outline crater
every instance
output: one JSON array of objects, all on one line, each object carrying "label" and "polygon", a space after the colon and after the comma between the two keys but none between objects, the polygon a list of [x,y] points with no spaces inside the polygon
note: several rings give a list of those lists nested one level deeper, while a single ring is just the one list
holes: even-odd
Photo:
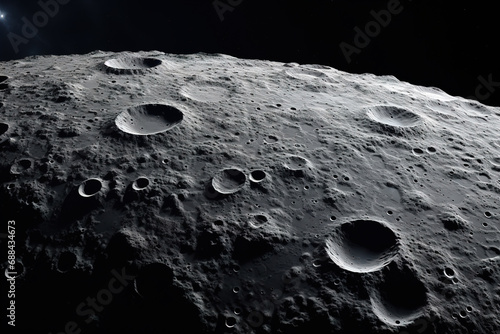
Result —
[{"label": "crater", "polygon": [[138,177],[132,184],[132,188],[137,191],[146,189],[149,186],[150,182],[148,178],[144,177]]},{"label": "crater", "polygon": [[3,75],[0,75],[0,83],[2,83],[8,79],[8,77]]},{"label": "crater", "polygon": [[372,293],[370,297],[372,310],[377,317],[382,321],[390,325],[397,326],[404,326],[412,323],[423,314],[424,308],[428,305],[427,290],[424,285],[416,276],[412,271],[406,268],[403,270],[394,270],[392,268],[383,274],[385,274],[382,281],[379,285]]},{"label": "crater", "polygon": [[275,143],[279,141],[279,138],[273,135],[269,135],[264,139],[265,143],[271,144]]},{"label": "crater", "polygon": [[103,186],[102,181],[99,179],[95,178],[91,178],[86,180],[79,186],[78,191],[79,195],[82,197],[86,198],[94,196],[99,193]]},{"label": "crater", "polygon": [[11,175],[18,175],[22,174],[28,170],[32,167],[33,163],[31,159],[24,158],[19,160],[11,166],[10,171]]},{"label": "crater", "polygon": [[341,268],[348,271],[359,273],[364,273],[376,271],[388,265],[398,254],[399,243],[397,237],[393,231],[383,223],[372,220],[355,220],[343,224],[338,227],[331,237],[326,239],[326,251],[331,260]]},{"label": "crater", "polygon": [[265,171],[261,170],[254,170],[252,171],[251,172],[249,178],[250,181],[254,183],[259,183],[265,180],[266,176],[267,176]]},{"label": "crater", "polygon": [[311,163],[307,159],[300,156],[294,155],[290,155],[285,158],[285,162],[284,164],[285,168],[286,168],[292,171],[301,171],[311,166]]},{"label": "crater", "polygon": [[368,122],[372,127],[376,126],[375,130],[385,134],[394,134],[401,135],[418,133],[422,130],[420,128],[423,123],[422,117],[415,113],[407,109],[391,105],[379,105],[366,108],[366,114]]},{"label": "crater", "polygon": [[269,219],[266,215],[262,214],[254,214],[252,215],[251,215],[248,222],[251,227],[255,228],[259,228],[261,227],[269,221]]},{"label": "crater", "polygon": [[130,108],[118,115],[115,119],[116,126],[122,131],[129,134],[138,135],[151,135],[164,132],[179,124],[183,119],[183,113],[178,109],[170,105],[158,104],[147,104]]},{"label": "crater", "polygon": [[234,168],[228,168],[222,170],[215,175],[212,179],[211,183],[213,188],[217,193],[222,194],[232,194],[242,189],[246,182],[246,175],[240,169]]},{"label": "crater", "polygon": [[298,66],[300,67],[296,67],[286,70],[285,73],[290,77],[302,80],[310,80],[315,78],[319,78],[326,77],[328,76],[324,73],[318,70],[311,68],[302,67]]},{"label": "crater", "polygon": [[138,74],[143,73],[147,70],[158,66],[162,64],[161,60],[155,58],[139,57],[124,57],[120,58],[110,59],[104,62],[105,68],[109,71],[116,74]]},{"label": "crater", "polygon": [[367,114],[369,118],[376,122],[390,126],[395,127],[411,127],[419,125],[421,122],[421,117],[418,115],[406,109],[394,106],[376,106],[368,109]]}]

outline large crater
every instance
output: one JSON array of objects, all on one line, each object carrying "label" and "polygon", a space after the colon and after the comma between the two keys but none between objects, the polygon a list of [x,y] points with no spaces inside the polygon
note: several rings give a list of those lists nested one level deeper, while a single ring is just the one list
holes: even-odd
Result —
[{"label": "large crater", "polygon": [[183,119],[183,113],[178,109],[172,106],[160,104],[147,104],[130,108],[118,115],[115,120],[116,126],[121,130],[127,133],[135,135],[150,135],[164,132],[179,124]]},{"label": "large crater", "polygon": [[411,127],[419,125],[421,122],[421,117],[418,115],[406,109],[394,106],[388,105],[381,105],[368,108],[367,113],[368,117],[372,120],[379,123],[390,126],[395,127]]},{"label": "large crater", "polygon": [[105,68],[110,71],[119,74],[126,74],[141,73],[149,69],[153,68],[162,64],[161,60],[155,58],[139,57],[124,57],[118,58],[110,59],[104,62]]},{"label": "large crater", "polygon": [[338,227],[331,237],[326,240],[326,250],[328,255],[336,265],[344,269],[352,272],[363,273],[379,270],[391,262],[398,254],[398,239],[393,231],[383,223],[372,220],[355,220],[343,224]]},{"label": "large crater", "polygon": [[412,323],[423,314],[428,304],[427,289],[414,272],[407,268],[403,268],[403,270],[394,270],[397,268],[390,268],[391,270],[384,269],[383,279],[372,292],[370,298],[372,310],[377,317],[384,322],[390,325],[397,326],[404,326]]}]

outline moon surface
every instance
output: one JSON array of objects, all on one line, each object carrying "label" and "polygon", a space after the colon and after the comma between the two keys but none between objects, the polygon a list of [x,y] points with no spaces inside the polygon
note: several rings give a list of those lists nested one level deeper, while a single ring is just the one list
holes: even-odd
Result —
[{"label": "moon surface", "polygon": [[[500,109],[448,94],[436,88],[419,87],[390,76],[346,73],[327,66],[242,59],[220,54],[173,55],[156,51],[118,53],[98,51],[86,55],[38,56],[0,63],[0,215],[5,227],[7,220],[16,222],[16,327],[26,330],[59,333],[70,329],[84,333],[394,333],[500,333]],[[8,275],[8,261],[1,266]]]}]

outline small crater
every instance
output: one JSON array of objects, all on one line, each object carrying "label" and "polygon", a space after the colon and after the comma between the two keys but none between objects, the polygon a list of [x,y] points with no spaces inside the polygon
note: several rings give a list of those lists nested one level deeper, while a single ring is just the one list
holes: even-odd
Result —
[{"label": "small crater", "polygon": [[235,317],[230,316],[226,318],[225,324],[227,328],[232,328],[236,325],[236,321],[237,322]]},{"label": "small crater", "polygon": [[278,137],[277,137],[273,135],[269,135],[269,137],[268,135],[266,139],[265,137],[265,142],[269,144],[275,143],[279,141]]},{"label": "small crater", "polygon": [[179,124],[183,119],[183,113],[178,109],[172,106],[160,104],[147,104],[130,108],[127,110],[119,114],[115,119],[115,123],[118,128],[124,132],[135,135],[150,135],[164,132]]},{"label": "small crater", "polygon": [[284,164],[285,168],[286,168],[292,171],[302,171],[306,169],[308,167],[310,167],[311,163],[307,159],[300,156],[294,155],[290,155],[285,158],[285,162]]},{"label": "small crater", "polygon": [[224,226],[224,221],[219,219],[217,220],[216,220],[212,223],[216,226]]},{"label": "small crater", "polygon": [[266,172],[262,170],[252,170],[250,174],[249,179],[251,182],[258,183],[262,182],[266,177]]},{"label": "small crater", "polygon": [[212,179],[211,183],[213,188],[217,193],[222,194],[232,194],[242,189],[246,182],[246,175],[240,169],[234,168],[228,168],[222,170],[215,175]]},{"label": "small crater", "polygon": [[413,148],[415,149],[412,149],[413,154],[417,156],[420,156],[425,153],[424,152],[422,149],[418,148]]},{"label": "small crater", "polygon": [[394,232],[384,224],[380,222],[372,220],[356,220],[342,224],[337,228],[332,237],[326,240],[326,250],[328,255],[335,264],[344,269],[352,272],[363,273],[372,272],[380,269],[389,264],[398,254],[398,239]]},{"label": "small crater", "polygon": [[82,197],[86,198],[94,196],[99,193],[103,186],[102,181],[99,179],[95,178],[91,178],[86,180],[79,186],[78,190],[78,194]]},{"label": "small crater", "polygon": [[132,188],[137,191],[143,190],[147,188],[149,186],[150,182],[148,178],[144,177],[138,177],[132,184]]},{"label": "small crater", "polygon": [[3,75],[0,75],[0,83],[2,83],[8,79],[8,77]]},{"label": "small crater", "polygon": [[443,272],[446,277],[449,278],[454,278],[455,274],[454,270],[452,268],[446,267]]},{"label": "small crater", "polygon": [[268,217],[266,215],[260,214],[254,214],[256,215],[252,215],[249,220],[249,225],[254,228],[259,228],[261,227],[269,221]]},{"label": "small crater", "polygon": [[124,57],[122,58],[111,59],[104,62],[104,65],[107,71],[117,74],[138,74],[143,73],[147,70],[151,69],[158,66],[162,64],[161,60],[155,58],[133,57]]},{"label": "small crater", "polygon": [[10,171],[11,175],[18,175],[22,174],[27,171],[32,167],[33,163],[31,159],[24,158],[19,160],[11,166]]}]

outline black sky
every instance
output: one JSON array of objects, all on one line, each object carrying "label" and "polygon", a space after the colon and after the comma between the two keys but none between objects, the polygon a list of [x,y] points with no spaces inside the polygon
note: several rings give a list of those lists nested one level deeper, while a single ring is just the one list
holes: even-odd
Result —
[{"label": "black sky", "polygon": [[[379,13],[398,1],[312,0],[305,1],[217,0],[220,6],[231,6],[220,16],[214,6],[214,0],[140,1],[116,0],[42,0],[38,1],[2,0],[0,10],[5,16],[0,23],[0,60],[18,59],[33,55],[88,53],[95,50],[119,51],[159,50],[169,53],[223,53],[242,58],[253,58],[289,62],[325,64],[350,73],[372,73],[380,75],[393,75],[401,80],[419,85],[439,87],[449,94],[475,98],[486,104],[500,106],[499,38],[498,15],[493,2],[451,2],[424,0],[399,0],[398,14],[391,14],[389,23],[373,34],[366,46],[357,49],[348,62],[339,45],[344,42],[355,47],[355,26],[364,31],[367,24],[376,22],[372,11]],[[35,15],[44,10],[39,2],[48,3],[59,1],[57,13],[43,23],[43,14],[38,16],[40,26],[35,36],[25,39],[16,52],[12,42],[13,34],[23,38],[23,17],[33,24]]]}]

